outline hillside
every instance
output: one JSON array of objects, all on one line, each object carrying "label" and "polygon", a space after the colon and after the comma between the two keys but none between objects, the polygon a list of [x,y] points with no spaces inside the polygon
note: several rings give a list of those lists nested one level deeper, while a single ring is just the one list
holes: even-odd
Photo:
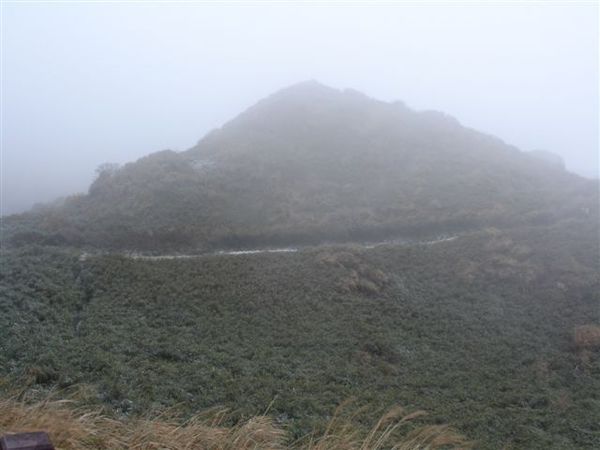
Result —
[{"label": "hillside", "polygon": [[230,409],[232,423],[267,412],[287,433],[288,444],[317,428],[321,433],[337,406],[353,397],[360,413],[352,419],[355,427],[370,427],[392,405],[429,412],[426,424],[450,424],[484,449],[592,449],[600,447],[600,340],[578,340],[575,331],[589,324],[600,331],[597,226],[587,223],[571,222],[549,227],[523,227],[506,232],[491,229],[431,245],[386,245],[371,249],[342,246],[319,247],[291,253],[226,256],[213,255],[173,260],[143,260],[108,254],[81,258],[78,250],[27,247],[5,251],[0,271],[0,374],[5,383],[34,392],[85,385],[89,407],[103,406],[114,417],[143,417],[173,408],[185,418],[214,407]]},{"label": "hillside", "polygon": [[110,167],[100,172],[87,194],[71,197],[62,204],[4,219],[4,233],[13,244],[38,243],[146,250],[203,248],[347,240],[444,232],[494,226],[549,224],[568,218],[598,217],[598,184],[569,173],[561,167],[507,145],[498,139],[461,126],[456,120],[438,112],[415,112],[401,103],[385,103],[351,90],[340,91],[312,82],[304,82],[275,93],[203,138],[197,145],[185,152],[166,151],[155,153],[117,169]]},{"label": "hillside", "polygon": [[[477,449],[600,449],[600,228],[598,183],[568,173],[556,156],[545,151],[523,152],[437,112],[417,112],[400,103],[383,103],[352,90],[340,91],[309,81],[289,87],[262,100],[182,153],[164,150],[119,167],[103,164],[89,191],[22,214],[3,218],[0,275],[0,405],[22,419],[0,418],[0,432],[46,424],[65,448],[161,448],[168,434],[178,441],[168,448],[189,448],[217,438],[212,448],[234,448],[243,440],[251,448],[376,449],[407,441],[406,448],[420,448],[413,439],[422,429],[439,436],[438,446],[474,440]],[[379,418],[404,425],[378,448],[371,442],[381,432]],[[342,427],[329,436],[337,407],[351,401],[352,408],[341,418]],[[50,393],[61,400],[77,394],[77,408],[44,401]],[[404,423],[400,411],[428,412]],[[90,440],[85,434],[106,429],[110,430]]]}]

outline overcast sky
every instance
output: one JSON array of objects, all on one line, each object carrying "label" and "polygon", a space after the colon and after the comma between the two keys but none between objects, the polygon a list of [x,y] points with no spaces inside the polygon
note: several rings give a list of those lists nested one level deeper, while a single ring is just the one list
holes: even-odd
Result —
[{"label": "overcast sky", "polygon": [[436,109],[450,114],[466,125],[493,134],[525,150],[542,148],[562,155],[569,169],[588,176],[598,176],[598,6],[594,3],[529,3],[399,4],[295,5],[236,4],[34,3],[5,1],[2,10],[2,213],[20,212],[35,203],[86,190],[97,166],[104,162],[126,162],[161,149],[185,150],[195,144],[207,131],[219,126],[261,98],[290,84],[313,78],[336,88],[354,88],[380,100],[401,100],[416,109]]}]

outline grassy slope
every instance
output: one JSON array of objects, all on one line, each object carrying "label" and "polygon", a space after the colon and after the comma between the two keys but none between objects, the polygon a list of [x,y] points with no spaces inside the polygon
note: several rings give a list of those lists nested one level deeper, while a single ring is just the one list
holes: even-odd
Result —
[{"label": "grassy slope", "polygon": [[324,423],[335,407],[351,396],[367,406],[363,420],[371,420],[393,404],[432,411],[432,422],[450,423],[488,449],[511,443],[516,448],[597,448],[600,444],[600,364],[597,353],[577,354],[571,345],[573,327],[598,320],[597,226],[572,223],[567,226],[483,233],[432,246],[382,248],[362,250],[347,248],[317,249],[294,254],[273,254],[163,261],[134,261],[113,255],[80,262],[75,253],[33,247],[10,251],[3,256],[0,313],[0,370],[10,379],[25,379],[49,386],[89,383],[99,392],[95,401],[110,405],[116,411],[136,414],[176,405],[186,414],[217,405],[232,408],[236,417],[260,414],[267,409],[297,437]]}]

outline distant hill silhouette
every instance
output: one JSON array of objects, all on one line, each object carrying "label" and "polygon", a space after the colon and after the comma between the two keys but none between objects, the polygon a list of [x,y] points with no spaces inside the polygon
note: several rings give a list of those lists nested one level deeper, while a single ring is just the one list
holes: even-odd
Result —
[{"label": "distant hill silhouette", "polygon": [[526,224],[544,224],[572,218],[598,218],[598,184],[567,172],[560,164],[549,164],[536,154],[524,153],[497,138],[462,126],[456,119],[435,111],[416,112],[400,102],[388,103],[375,100],[353,90],[339,91],[311,81],[290,86],[264,99],[218,129],[211,132],[192,148],[180,154],[169,150],[154,153],[122,167],[104,166],[86,195],[71,197],[61,204],[5,219],[4,233],[13,244],[37,242],[53,244],[86,245],[107,248],[151,249],[254,245],[293,242],[315,242],[326,239],[359,239],[402,234],[424,234],[459,229]]}]

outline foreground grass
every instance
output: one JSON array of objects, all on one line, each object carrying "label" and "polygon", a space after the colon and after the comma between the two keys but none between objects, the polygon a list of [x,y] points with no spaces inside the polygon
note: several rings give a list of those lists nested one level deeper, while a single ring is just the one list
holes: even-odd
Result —
[{"label": "foreground grass", "polygon": [[13,397],[0,400],[0,434],[46,430],[57,448],[63,450],[87,449],[118,450],[126,449],[149,450],[182,450],[186,449],[237,450],[253,449],[360,450],[394,449],[398,450],[459,449],[471,448],[471,443],[445,425],[430,425],[412,426],[412,422],[424,415],[424,411],[417,411],[409,414],[400,407],[393,408],[384,415],[367,431],[353,423],[353,416],[343,415],[343,408],[339,408],[323,433],[314,432],[291,445],[284,429],[267,416],[257,416],[231,426],[223,425],[226,415],[225,411],[213,411],[184,420],[165,414],[152,418],[131,418],[119,420],[107,417],[99,410],[93,411],[77,408],[76,402],[68,400],[54,400],[50,397],[32,403]]}]

